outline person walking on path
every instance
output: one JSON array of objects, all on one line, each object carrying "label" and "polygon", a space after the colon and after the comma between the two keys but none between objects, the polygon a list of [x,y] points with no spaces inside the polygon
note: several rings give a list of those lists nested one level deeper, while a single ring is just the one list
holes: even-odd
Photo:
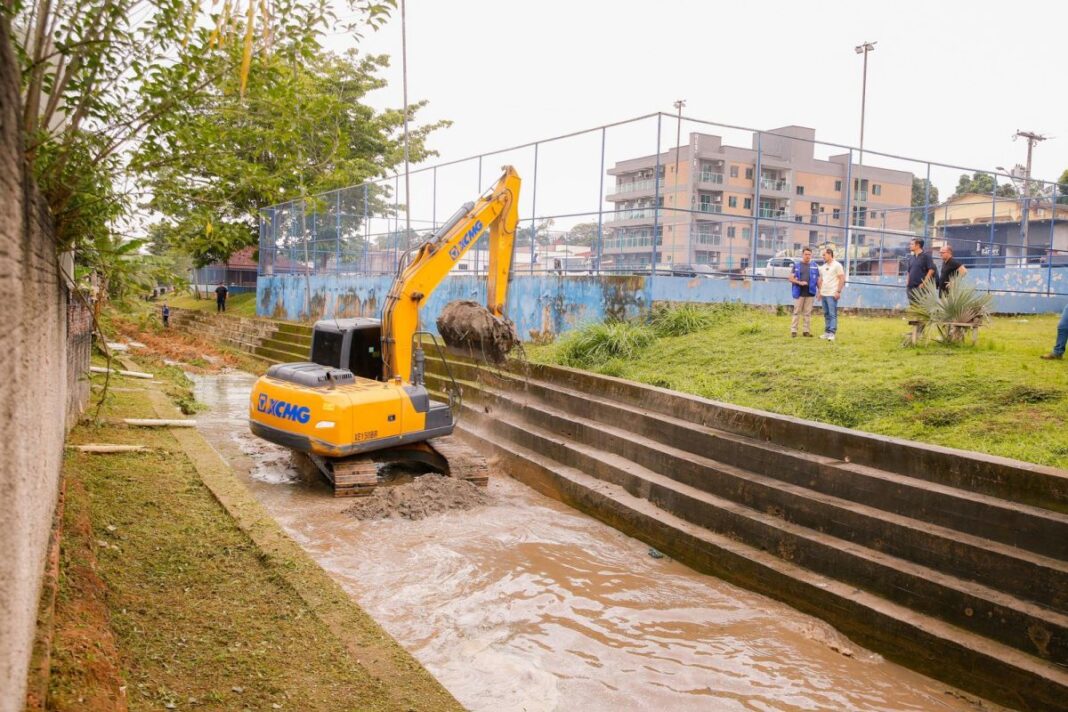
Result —
[{"label": "person walking on path", "polygon": [[819,290],[819,271],[811,263],[812,251],[810,247],[805,247],[802,252],[802,257],[800,261],[794,263],[790,280],[792,284],[792,294],[794,301],[794,306],[791,324],[791,337],[797,337],[799,323],[803,318],[802,335],[807,338],[812,336],[810,326],[814,299]]},{"label": "person walking on path", "polygon": [[909,247],[912,254],[909,258],[908,264],[906,288],[909,301],[912,302],[915,298],[915,292],[929,279],[937,279],[937,271],[933,259],[930,254],[924,251],[924,239],[915,238],[910,241]]},{"label": "person walking on path", "polygon": [[1059,360],[1063,359],[1068,343],[1068,305],[1066,305],[1062,313],[1058,324],[1056,340],[1052,352],[1041,356],[1042,359],[1049,360]]},{"label": "person walking on path", "polygon": [[940,249],[940,255],[942,259],[942,264],[941,271],[938,277],[938,287],[940,295],[945,295],[948,291],[950,282],[955,279],[960,279],[966,276],[968,269],[955,259],[954,260],[952,246],[945,244]]},{"label": "person walking on path", "polygon": [[227,288],[224,285],[220,284],[215,291],[217,299],[217,312],[225,312],[226,308],[226,300],[228,292]]},{"label": "person walking on path", "polygon": [[819,291],[821,298],[825,322],[825,332],[820,338],[832,341],[836,340],[838,303],[846,282],[846,277],[842,266],[834,258],[833,250],[827,247],[824,251],[824,262],[819,268]]},{"label": "person walking on path", "polygon": [[169,328],[169,324],[170,310],[167,304],[164,303],[161,310],[162,322],[164,328]]}]

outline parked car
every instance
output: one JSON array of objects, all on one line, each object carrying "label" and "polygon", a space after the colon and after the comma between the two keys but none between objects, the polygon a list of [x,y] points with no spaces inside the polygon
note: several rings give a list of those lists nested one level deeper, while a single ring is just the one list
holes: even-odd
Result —
[{"label": "parked car", "polygon": [[775,257],[768,260],[765,267],[758,267],[756,270],[756,276],[772,279],[778,278],[785,279],[790,277],[796,260],[790,257]]},{"label": "parked car", "polygon": [[[712,266],[705,264],[675,263],[668,268],[665,273],[671,276],[687,277],[692,278],[698,277],[711,278],[718,276],[717,272]],[[658,269],[658,275],[661,270]]]}]

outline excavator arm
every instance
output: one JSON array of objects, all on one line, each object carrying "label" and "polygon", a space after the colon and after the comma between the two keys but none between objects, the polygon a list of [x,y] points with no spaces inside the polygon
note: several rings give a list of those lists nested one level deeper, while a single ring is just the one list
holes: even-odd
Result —
[{"label": "excavator arm", "polygon": [[387,381],[398,377],[413,381],[413,337],[419,329],[419,310],[433,291],[451,271],[463,255],[474,245],[485,230],[490,230],[487,296],[487,308],[494,317],[503,319],[511,267],[516,226],[518,221],[518,199],[521,180],[513,167],[505,165],[503,174],[496,184],[475,203],[468,203],[445,223],[431,239],[419,246],[401,266],[386,299],[382,322],[383,375]]}]

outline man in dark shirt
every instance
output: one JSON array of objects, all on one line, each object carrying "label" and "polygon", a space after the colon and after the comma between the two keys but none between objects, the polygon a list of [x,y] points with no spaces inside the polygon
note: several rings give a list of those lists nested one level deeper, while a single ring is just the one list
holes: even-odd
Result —
[{"label": "man in dark shirt", "polygon": [[802,252],[802,257],[800,261],[794,263],[789,281],[793,284],[792,293],[795,302],[791,324],[791,336],[796,337],[800,319],[803,319],[803,336],[811,337],[810,325],[814,299],[818,292],[819,280],[819,274],[816,266],[811,263],[812,251],[810,247],[805,247]]},{"label": "man in dark shirt", "polygon": [[217,299],[217,312],[225,312],[225,305],[228,291],[226,287],[220,284],[215,291]]},{"label": "man in dark shirt", "polygon": [[924,240],[919,238],[915,238],[909,242],[912,254],[908,262],[908,270],[906,286],[908,297],[911,302],[914,298],[916,290],[929,279],[937,279],[937,273],[933,259],[930,255],[924,251]]},{"label": "man in dark shirt", "polygon": [[949,285],[952,280],[963,278],[967,272],[967,268],[953,258],[953,252],[952,247],[947,244],[940,247],[940,254],[942,261],[941,271],[938,280],[938,286],[940,294],[945,295],[948,291]]}]

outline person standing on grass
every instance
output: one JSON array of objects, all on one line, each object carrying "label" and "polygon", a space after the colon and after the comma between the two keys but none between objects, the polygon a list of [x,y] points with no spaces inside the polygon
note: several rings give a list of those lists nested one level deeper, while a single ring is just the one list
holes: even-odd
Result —
[{"label": "person standing on grass", "polygon": [[942,264],[941,271],[938,277],[938,286],[940,295],[945,295],[948,291],[950,282],[955,279],[959,279],[965,277],[967,273],[967,268],[958,261],[954,259],[952,247],[946,243],[940,249],[940,255],[942,259]]},{"label": "person standing on grass", "polygon": [[792,295],[794,299],[794,306],[791,324],[791,337],[797,337],[798,326],[803,316],[803,337],[812,337],[810,325],[814,299],[818,292],[820,279],[818,270],[811,264],[812,250],[806,246],[802,251],[802,257],[800,261],[794,263],[790,280],[792,284]]},{"label": "person standing on grass", "polygon": [[228,292],[227,288],[224,285],[220,284],[215,291],[217,299],[217,312],[225,312],[226,306],[226,300]]},{"label": "person standing on grass", "polygon": [[1062,313],[1058,324],[1056,342],[1051,352],[1040,357],[1045,360],[1059,360],[1063,359],[1068,343],[1068,305],[1066,305]]},{"label": "person standing on grass", "polygon": [[169,324],[170,310],[167,304],[164,303],[161,310],[162,322],[164,328],[169,328]]},{"label": "person standing on grass", "polygon": [[842,266],[834,258],[833,249],[827,248],[823,251],[824,262],[819,268],[819,291],[821,298],[825,324],[825,331],[820,338],[832,341],[836,340],[837,322],[837,306],[846,282],[846,277]]},{"label": "person standing on grass", "polygon": [[937,279],[937,271],[933,259],[930,254],[924,251],[924,239],[915,238],[910,241],[909,247],[911,254],[908,260],[907,278],[906,287],[908,298],[910,302],[914,301],[916,291],[929,279]]}]

